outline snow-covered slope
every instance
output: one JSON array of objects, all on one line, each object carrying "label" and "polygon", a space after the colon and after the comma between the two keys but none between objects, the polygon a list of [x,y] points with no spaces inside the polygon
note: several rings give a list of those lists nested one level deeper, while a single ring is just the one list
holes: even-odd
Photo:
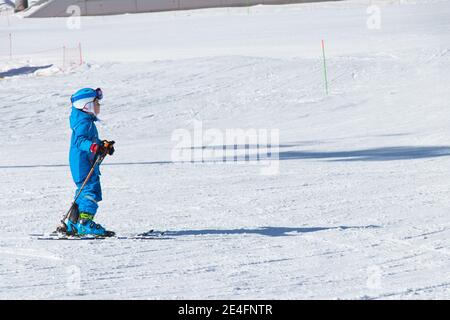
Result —
[{"label": "snow-covered slope", "polygon": [[13,3],[8,1],[0,1],[0,14],[3,15],[13,11],[14,10],[13,5]]},{"label": "snow-covered slope", "polygon": [[[0,298],[240,298],[448,298],[450,290],[449,145],[450,9],[449,1],[373,2],[380,11],[380,29],[367,28],[369,0],[348,2],[214,10],[88,18],[81,18],[81,29],[66,29],[66,19],[34,20],[1,17],[0,39],[12,32],[21,64],[27,53],[82,42],[87,63],[75,70],[31,73],[0,79]],[[103,87],[105,94],[99,130],[103,138],[117,141],[116,153],[102,165],[103,198],[97,220],[121,234],[157,229],[170,231],[168,241],[97,241],[47,242],[30,239],[29,233],[51,231],[68,208],[74,189],[67,163],[70,132],[68,126],[69,96],[81,86]],[[274,176],[261,175],[261,166],[245,163],[172,163],[173,131],[182,128],[192,131],[198,120],[205,129],[280,129],[279,173]],[[321,40],[326,44],[330,94],[324,95]],[[4,73],[9,62],[5,56],[0,64]]]}]

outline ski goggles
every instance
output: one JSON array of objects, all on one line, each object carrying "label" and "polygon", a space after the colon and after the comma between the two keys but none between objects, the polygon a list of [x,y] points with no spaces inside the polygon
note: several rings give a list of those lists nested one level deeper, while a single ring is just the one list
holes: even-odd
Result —
[{"label": "ski goggles", "polygon": [[96,94],[96,99],[101,100],[103,99],[103,94],[101,89],[99,88],[98,88],[95,90]]}]

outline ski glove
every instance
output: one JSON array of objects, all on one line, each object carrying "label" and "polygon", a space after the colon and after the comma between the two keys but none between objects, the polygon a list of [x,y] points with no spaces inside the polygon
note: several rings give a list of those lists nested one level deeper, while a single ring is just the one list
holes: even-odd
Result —
[{"label": "ski glove", "polygon": [[109,155],[111,156],[113,155],[115,150],[114,147],[115,141],[111,141],[103,140],[103,145]]},{"label": "ski glove", "polygon": [[113,141],[111,141],[103,140],[101,144],[93,143],[90,148],[90,151],[98,155],[107,155],[105,154],[113,155],[113,154],[115,150],[113,146],[115,142]]}]

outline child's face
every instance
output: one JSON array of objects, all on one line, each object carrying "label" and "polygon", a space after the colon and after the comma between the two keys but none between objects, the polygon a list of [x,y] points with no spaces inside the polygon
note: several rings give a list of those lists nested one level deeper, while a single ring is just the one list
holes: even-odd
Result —
[{"label": "child's face", "polygon": [[94,111],[97,116],[100,112],[100,104],[97,98],[96,100],[95,98],[94,103]]}]

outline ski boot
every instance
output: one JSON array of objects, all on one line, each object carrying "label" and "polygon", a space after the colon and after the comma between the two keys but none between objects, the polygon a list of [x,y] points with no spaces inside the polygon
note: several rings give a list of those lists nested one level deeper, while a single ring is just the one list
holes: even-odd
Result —
[{"label": "ski boot", "polygon": [[61,223],[57,228],[54,234],[58,234],[61,236],[75,236],[76,234],[75,229],[69,227],[69,224],[75,225],[78,223],[79,217],[79,213],[78,206],[75,202],[70,209],[70,211],[68,215],[68,220],[70,220],[66,223],[62,220]]},{"label": "ski boot", "polygon": [[111,231],[108,231],[99,224],[98,224],[93,221],[94,215],[84,212],[78,212],[78,210],[73,210],[69,216],[66,226],[66,234],[70,236],[84,236],[107,237],[111,237],[115,235],[115,233]]}]

